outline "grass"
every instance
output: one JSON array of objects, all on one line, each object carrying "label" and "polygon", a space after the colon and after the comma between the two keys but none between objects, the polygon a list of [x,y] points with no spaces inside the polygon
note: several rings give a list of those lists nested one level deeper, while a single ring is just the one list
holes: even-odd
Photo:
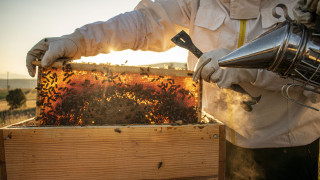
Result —
[{"label": "grass", "polygon": [[35,116],[35,107],[33,108],[22,109],[12,110],[13,111],[8,110],[0,111],[0,127],[4,127],[9,125],[12,124],[29,119]]},{"label": "grass", "polygon": [[0,89],[0,100],[5,99],[6,95],[7,97],[8,91],[7,90]]},{"label": "grass", "polygon": [[6,102],[5,97],[7,93],[7,90],[1,89],[0,90],[0,127],[3,127],[12,124],[22,121],[26,120],[35,116],[36,96],[36,90],[34,89],[23,89],[24,94],[25,93],[27,100],[26,105],[18,109],[13,110],[9,112],[9,107]]}]

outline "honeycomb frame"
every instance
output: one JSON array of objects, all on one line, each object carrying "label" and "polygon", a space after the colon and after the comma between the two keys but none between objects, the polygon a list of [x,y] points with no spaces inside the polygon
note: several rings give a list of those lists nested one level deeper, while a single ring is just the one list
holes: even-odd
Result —
[{"label": "honeycomb frame", "polygon": [[[146,67],[124,66],[99,64],[57,62],[48,68],[38,68],[38,74],[36,119],[39,125],[63,126],[78,125],[148,124],[173,124],[178,123],[187,124],[200,122],[201,114],[201,94],[202,84],[198,82],[192,82],[192,76],[193,72],[185,70],[165,69]],[[40,66],[40,61],[34,61],[33,65]]]}]

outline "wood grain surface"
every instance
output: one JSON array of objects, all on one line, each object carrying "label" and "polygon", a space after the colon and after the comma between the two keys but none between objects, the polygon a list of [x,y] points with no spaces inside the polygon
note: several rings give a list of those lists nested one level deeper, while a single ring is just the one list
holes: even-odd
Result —
[{"label": "wood grain surface", "polygon": [[180,126],[160,125],[132,126],[101,126],[79,127],[49,127],[5,128],[1,129],[5,153],[6,173],[8,179],[91,179],[166,179],[183,178],[204,177],[204,179],[217,179],[219,176],[219,164],[224,163],[224,157],[220,158],[219,145],[225,138],[219,135],[222,129],[220,124],[213,124],[201,125],[197,125],[184,125]]}]

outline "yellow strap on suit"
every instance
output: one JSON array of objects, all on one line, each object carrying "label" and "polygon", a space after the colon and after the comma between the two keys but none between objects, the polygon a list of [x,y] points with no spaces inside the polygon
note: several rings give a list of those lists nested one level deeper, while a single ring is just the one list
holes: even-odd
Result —
[{"label": "yellow strap on suit", "polygon": [[[230,135],[231,141],[231,143],[235,144],[235,138],[234,123],[234,119],[232,103],[231,90],[229,89],[227,89],[227,96],[228,108],[230,124],[231,131]],[[238,42],[238,48],[242,46],[244,43],[246,31],[246,20],[240,20],[240,26]]]}]

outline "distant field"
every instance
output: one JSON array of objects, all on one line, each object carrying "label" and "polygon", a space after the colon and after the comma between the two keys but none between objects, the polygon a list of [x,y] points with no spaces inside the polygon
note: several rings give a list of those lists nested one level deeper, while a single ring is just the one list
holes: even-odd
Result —
[{"label": "distant field", "polygon": [[[36,79],[10,79],[8,80],[8,84],[11,90],[12,89],[19,88],[26,89],[31,89],[36,87]],[[6,89],[7,87],[7,80],[5,79],[0,79],[0,89]]]},{"label": "distant field", "polygon": [[26,105],[20,108],[13,111],[9,111],[9,107],[6,102],[5,98],[7,94],[7,90],[1,89],[0,90],[0,127],[6,126],[15,123],[25,120],[26,120],[35,116],[36,98],[36,90],[34,89],[23,89],[24,94],[25,93],[27,100]]},{"label": "distant field", "polygon": [[0,89],[0,100],[5,99],[6,95],[7,97],[8,92],[9,91]]}]

